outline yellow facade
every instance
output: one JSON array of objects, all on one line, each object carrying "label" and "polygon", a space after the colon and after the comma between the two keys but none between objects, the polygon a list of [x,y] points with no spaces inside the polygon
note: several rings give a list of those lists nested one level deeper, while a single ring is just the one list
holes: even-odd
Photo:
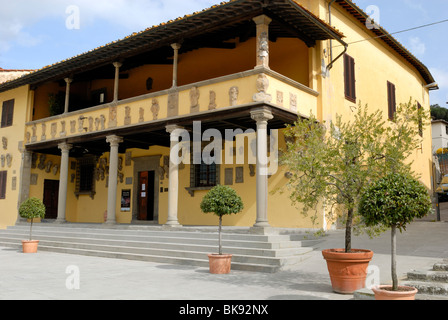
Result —
[{"label": "yellow facade", "polygon": [[[269,41],[269,68],[257,66],[257,38],[236,36],[223,42],[228,48],[201,47],[178,54],[177,85],[173,88],[173,65],[168,63],[143,64],[121,71],[123,77],[119,80],[118,101],[113,101],[115,78],[102,79],[93,77],[72,82],[70,89],[71,105],[89,100],[93,91],[102,90],[106,92],[104,104],[90,106],[51,117],[48,107],[48,94],[61,92],[65,94],[64,74],[57,80],[42,81],[35,86],[25,85],[0,92],[0,103],[15,98],[14,126],[0,129],[0,135],[8,138],[8,152],[13,153],[13,164],[8,168],[6,198],[0,201],[3,213],[0,217],[0,226],[14,225],[17,219],[17,206],[21,199],[33,196],[43,199],[45,180],[60,180],[61,157],[56,145],[65,142],[72,144],[77,151],[90,148],[90,141],[104,141],[108,135],[123,135],[125,141],[148,131],[155,136],[165,134],[164,140],[169,141],[169,135],[164,128],[165,123],[185,125],[186,121],[202,120],[212,124],[221,124],[221,117],[227,116],[226,121],[238,119],[233,125],[246,131],[238,112],[265,105],[277,114],[307,116],[313,113],[321,120],[330,121],[339,113],[348,120],[359,102],[373,109],[381,109],[387,118],[387,81],[396,84],[396,103],[406,103],[412,98],[429,111],[429,96],[427,84],[421,73],[393,48],[381,40],[371,40],[372,32],[339,4],[334,2],[332,9],[331,24],[344,35],[343,41],[349,44],[346,53],[355,59],[356,91],[356,103],[346,99],[344,93],[344,67],[342,58],[336,60],[328,72],[324,69],[345,49],[339,41],[322,40],[309,47],[298,37],[277,37]],[[170,156],[170,146],[155,144],[148,147],[132,147],[120,151],[119,155],[122,165],[119,169],[115,202],[116,223],[137,223],[138,166],[139,159],[155,159],[157,166],[154,181],[155,217],[153,223],[164,224],[168,221],[169,201],[169,176],[164,159]],[[68,169],[67,200],[65,219],[70,222],[104,223],[108,206],[109,190],[107,174],[103,177],[94,176],[94,195],[86,194],[76,195],[77,171],[76,167],[77,157],[70,156]],[[285,168],[280,167],[278,171],[267,179],[268,220],[272,227],[295,228],[322,228],[324,221],[321,213],[315,225],[292,206],[287,193],[273,192],[284,187],[288,181]],[[245,207],[242,213],[225,217],[223,223],[232,226],[252,226],[257,218],[256,175],[248,164],[223,164],[218,167],[221,184],[228,175],[227,169],[232,169],[232,186],[242,198]],[[216,225],[218,219],[211,214],[205,215],[200,210],[199,205],[208,188],[189,189],[192,175],[191,164],[179,166],[177,219],[181,225]],[[425,127],[422,148],[414,152],[415,170],[421,174],[423,183],[431,188],[431,127]],[[328,1],[296,1],[315,16],[315,23],[328,22]],[[31,170],[25,171],[19,144],[35,154]],[[131,190],[131,203],[128,211],[121,210],[122,190]],[[107,146],[96,158],[95,170],[103,158],[110,164],[110,151]],[[39,167],[39,157],[44,154],[47,165],[51,161],[51,168]],[[175,113],[171,108],[173,93],[178,95]],[[239,88],[237,98],[233,101],[230,92],[233,87]],[[280,129],[278,139],[279,151],[285,143]],[[251,147],[245,143],[243,154],[250,155]],[[152,87],[147,87],[147,78],[153,78]],[[236,168],[243,175],[236,180]],[[173,55],[169,55],[167,61],[174,61]],[[110,76],[115,71],[110,63]],[[247,111],[247,119],[255,123]],[[260,79],[267,81],[261,88]],[[225,158],[225,149],[220,157]]]}]

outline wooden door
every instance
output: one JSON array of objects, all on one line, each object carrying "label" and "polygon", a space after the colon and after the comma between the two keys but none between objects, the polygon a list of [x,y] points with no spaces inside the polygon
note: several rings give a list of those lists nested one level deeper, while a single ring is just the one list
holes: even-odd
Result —
[{"label": "wooden door", "polygon": [[46,208],[46,212],[45,217],[47,219],[56,219],[57,217],[58,205],[59,185],[59,181],[57,180],[45,180],[44,183],[44,191],[43,202]]},{"label": "wooden door", "polygon": [[154,220],[154,195],[155,171],[146,171],[144,172],[139,172],[139,181],[138,202],[139,206],[138,219],[141,220]]}]

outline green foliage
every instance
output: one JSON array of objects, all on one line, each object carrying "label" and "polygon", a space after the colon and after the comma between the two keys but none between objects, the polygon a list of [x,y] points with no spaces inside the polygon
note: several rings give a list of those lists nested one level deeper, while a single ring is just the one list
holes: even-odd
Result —
[{"label": "green foliage", "polygon": [[218,216],[222,217],[221,216],[230,214],[234,214],[238,213],[243,210],[244,206],[240,196],[231,188],[227,186],[217,185],[210,190],[204,197],[200,205],[201,210],[205,213],[213,213]]},{"label": "green foliage", "polygon": [[416,218],[421,218],[432,211],[432,204],[430,196],[425,186],[409,175],[392,173],[372,183],[363,194],[359,206],[359,213],[363,218],[366,225],[383,225],[389,228],[395,226],[401,231],[405,230],[406,226]]},{"label": "green foliage", "polygon": [[200,206],[201,210],[205,213],[213,213],[219,217],[219,233],[218,252],[221,256],[222,252],[222,242],[221,238],[222,218],[225,215],[234,214],[238,213],[243,210],[244,206],[241,197],[231,188],[229,186],[217,185],[210,190],[204,197],[201,202]]},{"label": "green foliage", "polygon": [[20,206],[19,209],[19,215],[23,218],[27,219],[31,219],[30,230],[30,234],[29,239],[32,240],[32,228],[33,220],[36,218],[44,218],[45,216],[46,210],[45,206],[41,200],[37,198],[33,197],[26,199]]},{"label": "green foliage", "polygon": [[45,206],[41,200],[37,198],[33,197],[28,199],[21,204],[19,208],[19,215],[23,218],[29,219],[40,218],[44,218],[46,210]]},{"label": "green foliage", "polygon": [[431,114],[431,118],[432,117],[437,120],[443,120],[448,121],[448,109],[443,107],[441,107],[437,104],[433,105],[432,104],[430,110]]},{"label": "green foliage", "polygon": [[374,181],[390,172],[405,173],[411,172],[412,163],[408,161],[409,155],[420,146],[421,140],[419,133],[419,127],[425,128],[428,122],[429,115],[410,100],[408,104],[402,104],[398,107],[393,121],[386,120],[381,111],[377,110],[373,112],[366,106],[360,104],[353,116],[348,121],[337,115],[334,121],[328,123],[319,123],[315,116],[297,121],[293,126],[288,126],[284,133],[287,140],[287,148],[281,159],[281,164],[287,166],[292,175],[288,183],[290,191],[290,197],[293,203],[303,208],[303,212],[306,216],[311,209],[317,213],[318,205],[324,203],[329,219],[336,219],[339,215],[335,209],[343,213],[342,218],[346,225],[346,251],[351,251],[351,232],[354,227],[357,232],[377,233],[376,227],[367,228],[357,213],[357,209],[361,195],[370,181]]}]

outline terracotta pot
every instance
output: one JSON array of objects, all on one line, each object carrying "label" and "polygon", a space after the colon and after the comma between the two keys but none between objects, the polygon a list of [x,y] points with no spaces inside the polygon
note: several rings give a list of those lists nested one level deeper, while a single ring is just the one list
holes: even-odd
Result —
[{"label": "terracotta pot", "polygon": [[398,286],[398,291],[391,291],[392,285],[381,285],[379,286],[372,287],[372,291],[374,292],[375,296],[375,300],[415,300],[415,296],[418,291],[416,288],[408,286]]},{"label": "terracotta pot", "polygon": [[232,255],[230,254],[221,254],[223,255],[215,254],[208,254],[209,260],[209,265],[210,273],[215,274],[225,274],[230,273],[231,267],[231,261]]},{"label": "terracotta pot", "polygon": [[39,240],[22,240],[22,243],[23,253],[36,253],[37,251]]},{"label": "terracotta pot", "polygon": [[333,289],[334,292],[345,294],[351,294],[355,291],[364,288],[367,274],[368,265],[373,256],[373,252],[369,250],[359,249],[352,249],[352,252],[346,254],[344,249],[327,249],[322,251],[323,256],[326,261]]}]

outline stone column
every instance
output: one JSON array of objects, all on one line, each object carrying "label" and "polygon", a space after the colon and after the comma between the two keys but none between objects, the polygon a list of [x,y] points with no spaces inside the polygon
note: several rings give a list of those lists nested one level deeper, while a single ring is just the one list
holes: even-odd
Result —
[{"label": "stone column", "polygon": [[[20,171],[19,193],[18,200],[18,209],[22,203],[29,197],[30,188],[31,174],[32,156],[32,152],[25,150],[22,144],[19,148],[19,150],[21,153],[22,159]],[[20,217],[18,213],[17,222],[26,221],[26,219]]]},{"label": "stone column", "polygon": [[119,81],[119,70],[122,65],[122,63],[120,62],[114,62],[113,64],[115,68],[115,72],[114,87],[114,95],[113,102],[117,102],[118,100]]},{"label": "stone column", "polygon": [[56,223],[62,223],[66,222],[66,209],[67,195],[68,181],[69,159],[69,152],[72,147],[72,145],[66,143],[62,143],[57,146],[61,151],[60,179],[59,184],[58,207],[57,218]]},{"label": "stone column", "polygon": [[109,173],[108,190],[107,213],[107,217],[106,224],[116,224],[116,209],[117,189],[118,167],[118,151],[119,143],[123,142],[123,138],[113,135],[111,136],[107,136],[106,140],[110,145]]},{"label": "stone column", "polygon": [[[179,182],[178,173],[179,167],[178,163],[174,163],[172,158],[170,155],[169,170],[169,178],[168,201],[168,218],[166,224],[168,226],[179,226],[178,217],[178,194]],[[165,130],[170,133],[170,153],[179,142],[179,131],[175,129],[182,129],[175,125],[168,125]]]},{"label": "stone column", "polygon": [[257,215],[254,227],[270,227],[268,220],[267,200],[268,198],[268,167],[267,144],[267,121],[273,119],[273,116],[269,110],[263,108],[251,110],[251,117],[256,121],[257,127],[257,155],[256,178],[256,202],[257,206],[256,209]]},{"label": "stone column", "polygon": [[176,87],[177,87],[178,73],[178,54],[180,47],[181,49],[181,44],[177,43],[175,43],[171,45],[174,50],[173,70],[173,88]]},{"label": "stone column", "polygon": [[69,106],[70,90],[70,86],[73,80],[74,79],[69,78],[65,78],[66,86],[65,104],[64,109],[64,113],[68,113],[69,111]]},{"label": "stone column", "polygon": [[269,24],[273,20],[265,15],[261,15],[254,18],[253,19],[257,26],[257,46],[256,50],[257,60],[256,68],[261,68],[261,67],[269,69]]}]

